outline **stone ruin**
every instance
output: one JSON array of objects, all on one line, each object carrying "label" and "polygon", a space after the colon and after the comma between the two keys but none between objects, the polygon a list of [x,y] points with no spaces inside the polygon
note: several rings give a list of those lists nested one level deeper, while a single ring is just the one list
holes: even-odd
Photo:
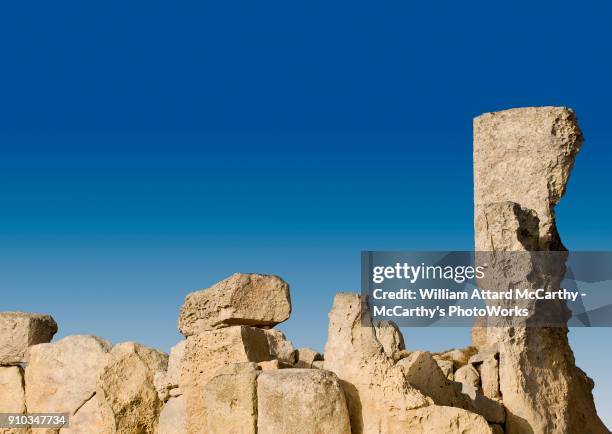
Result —
[{"label": "stone ruin", "polygon": [[[274,326],[288,319],[291,312],[289,285],[277,276],[253,274],[235,274],[209,288],[188,295],[180,311],[179,329],[186,338],[173,347],[169,355],[133,342],[114,345],[96,336],[69,336],[50,344],[58,326],[49,315],[7,312],[0,314],[0,412],[27,413],[48,412],[69,413],[70,426],[59,429],[0,429],[0,434],[34,433],[127,434],[225,434],[229,433],[290,434],[378,434],[423,433],[596,434],[609,432],[596,414],[592,395],[593,381],[576,366],[567,338],[568,328],[473,327],[471,347],[439,353],[406,350],[401,332],[392,322],[373,322],[358,293],[337,293],[329,317],[328,338],[323,355],[305,347],[298,349]],[[573,112],[567,108],[540,107],[483,114],[474,120],[475,239],[476,251],[565,251],[556,229],[554,207],[562,196],[582,137]],[[520,276],[527,282],[535,278],[532,272]]]}]

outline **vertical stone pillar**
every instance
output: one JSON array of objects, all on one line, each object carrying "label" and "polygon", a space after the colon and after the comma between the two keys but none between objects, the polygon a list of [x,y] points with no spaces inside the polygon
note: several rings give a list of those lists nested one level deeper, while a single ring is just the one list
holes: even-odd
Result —
[{"label": "vertical stone pillar", "polygon": [[[569,175],[582,142],[582,135],[573,112],[567,108],[553,107],[515,109],[483,114],[474,120],[475,247],[477,252],[523,252],[527,254],[506,255],[501,264],[498,253],[485,253],[503,272],[504,282],[497,281],[499,286],[521,284],[557,290],[563,276],[565,253],[547,255],[539,253],[532,256],[527,252],[566,252],[556,229],[554,208],[564,194]],[[500,391],[507,411],[506,434],[609,433],[596,413],[592,395],[593,382],[576,365],[567,337],[568,328],[563,323],[555,327],[527,327],[520,325],[501,327],[477,328],[473,330],[473,344],[479,347],[496,346],[500,350],[499,371]],[[566,313],[564,303],[544,307],[553,310],[562,318]],[[541,262],[541,257],[560,258]],[[508,269],[508,260],[516,262]]]}]

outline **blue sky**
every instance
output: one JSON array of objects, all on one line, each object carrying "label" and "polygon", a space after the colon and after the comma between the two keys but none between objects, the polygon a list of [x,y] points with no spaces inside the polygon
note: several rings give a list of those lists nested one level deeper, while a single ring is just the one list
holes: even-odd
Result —
[{"label": "blue sky", "polygon": [[[292,285],[293,317],[281,327],[297,345],[324,348],[328,309],[336,290],[358,291],[360,250],[460,250],[472,248],[471,119],[480,113],[518,106],[563,105],[576,109],[586,140],[557,216],[564,243],[573,250],[612,250],[609,195],[611,185],[610,78],[611,5],[562,2],[427,2],[412,4],[405,2],[183,2],[179,3],[149,2],[39,2],[3,4],[0,16],[1,58],[0,135],[0,309],[51,312],[60,324],[60,334],[93,333],[114,341],[135,340],[166,350],[179,339],[175,323],[183,296],[238,271],[279,274]],[[612,426],[612,381],[608,370],[610,329],[580,329],[570,333],[579,365],[596,380],[597,405]],[[468,329],[414,329],[405,331],[408,348],[438,349],[468,344]]]}]

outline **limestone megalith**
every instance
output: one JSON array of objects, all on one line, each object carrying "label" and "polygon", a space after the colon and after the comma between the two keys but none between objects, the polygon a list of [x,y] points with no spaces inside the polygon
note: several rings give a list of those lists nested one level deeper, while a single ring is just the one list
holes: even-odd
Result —
[{"label": "limestone megalith", "polygon": [[20,312],[0,312],[0,366],[5,366],[16,365],[27,362],[27,352],[28,348],[34,345],[50,342],[53,337],[58,330],[57,324],[51,316],[40,314]]},{"label": "limestone megalith", "polygon": [[[536,107],[515,109],[480,115],[474,121],[475,248],[477,252],[565,252],[557,231],[554,208],[564,194],[574,160],[583,140],[574,112],[564,107]],[[508,434],[566,434],[571,433],[592,434],[609,432],[597,416],[591,391],[594,384],[576,365],[567,337],[568,329],[562,324],[556,327],[527,327],[523,324],[503,327],[476,328],[473,334],[473,343],[482,350],[496,344],[499,350],[499,373],[500,391],[507,414],[505,429]],[[500,263],[497,284],[499,289],[508,284],[544,287],[550,290],[558,289],[564,272],[564,254],[552,254],[543,262],[539,253],[533,256],[518,254],[512,257],[513,267]],[[547,305],[546,309],[558,310],[559,318],[563,318],[565,305],[559,303]],[[497,393],[493,386],[487,383],[487,394]],[[504,280],[509,271],[514,274],[513,279]],[[496,362],[489,361],[485,369]]]},{"label": "limestone megalith", "polygon": [[179,329],[186,337],[206,331],[237,325],[246,325],[260,327],[271,327],[288,319],[291,312],[291,304],[288,284],[278,277],[270,275],[236,273],[209,288],[191,293],[186,298],[181,310],[179,318]]}]

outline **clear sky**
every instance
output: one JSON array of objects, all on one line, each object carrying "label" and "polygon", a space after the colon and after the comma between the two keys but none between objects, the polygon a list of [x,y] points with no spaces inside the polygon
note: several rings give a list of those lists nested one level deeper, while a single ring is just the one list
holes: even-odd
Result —
[{"label": "clear sky", "polygon": [[[0,309],[50,312],[60,324],[59,335],[92,333],[114,341],[134,340],[166,350],[180,339],[176,329],[177,312],[187,292],[208,286],[236,271],[279,274],[292,285],[293,317],[281,327],[298,346],[324,347],[328,314],[335,291],[358,290],[360,250],[460,250],[473,248],[471,119],[480,113],[518,106],[563,105],[575,108],[586,138],[566,195],[558,209],[559,227],[564,243],[573,250],[612,250],[609,194],[612,181],[611,85],[612,4],[564,2],[336,2],[309,1],[137,2],[7,2],[0,13],[0,200]],[[583,329],[570,331],[578,364],[595,379],[597,406],[612,427],[612,395],[610,329]],[[469,329],[405,329],[407,347],[437,350],[468,344]]]}]

